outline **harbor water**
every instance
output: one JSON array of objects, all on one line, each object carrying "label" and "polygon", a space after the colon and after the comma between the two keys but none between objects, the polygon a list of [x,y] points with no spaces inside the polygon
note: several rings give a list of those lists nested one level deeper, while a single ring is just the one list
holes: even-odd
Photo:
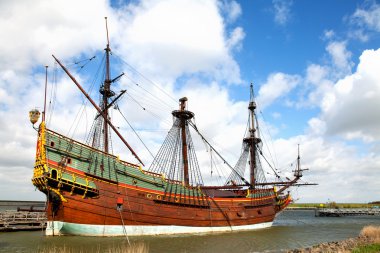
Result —
[{"label": "harbor water", "polygon": [[[364,226],[371,225],[380,226],[380,216],[323,217],[315,217],[314,211],[308,210],[287,210],[278,215],[272,227],[255,231],[226,233],[207,235],[156,236],[134,237],[129,237],[130,243],[143,243],[149,248],[149,252],[156,253],[186,253],[199,253],[203,252],[212,253],[217,253],[230,252],[237,253],[260,252],[285,252],[289,249],[306,247],[325,242],[343,240],[352,237],[356,237]],[[62,236],[48,237],[44,236],[42,231],[24,231],[22,232],[4,232],[0,233],[0,252],[38,252],[47,248],[51,249],[56,248],[67,248],[71,250],[70,252],[109,252],[108,249],[117,247],[123,245],[128,245],[127,239],[123,237],[100,237]]]}]

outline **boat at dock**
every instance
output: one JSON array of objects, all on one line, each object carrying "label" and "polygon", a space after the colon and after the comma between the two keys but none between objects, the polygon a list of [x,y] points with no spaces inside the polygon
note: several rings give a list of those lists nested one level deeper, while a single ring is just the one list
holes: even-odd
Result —
[{"label": "boat at dock", "polygon": [[[299,154],[293,179],[271,181],[267,181],[261,162],[263,158],[262,145],[256,114],[257,106],[255,100],[253,86],[250,86],[250,98],[248,104],[248,130],[242,142],[242,152],[235,166],[231,166],[200,131],[194,121],[195,114],[187,109],[187,97],[180,98],[178,106],[172,111],[173,123],[162,145],[148,168],[111,120],[108,109],[116,104],[125,91],[117,94],[110,88],[122,75],[112,78],[110,72],[110,46],[108,41],[105,50],[104,79],[99,88],[100,98],[98,103],[93,100],[64,64],[57,57],[53,56],[56,62],[93,106],[97,113],[86,142],[76,140],[49,128],[46,123],[46,94],[42,120],[37,127],[38,133],[36,155],[32,183],[47,197],[47,224],[46,235],[120,236],[223,232],[248,230],[269,227],[275,218],[292,200],[288,191],[289,187],[298,185],[303,171],[300,165]],[[201,174],[210,168],[204,168],[199,164],[190,129],[198,135],[210,151],[229,168],[230,173],[221,185],[207,185]],[[135,161],[124,161],[111,152],[110,143],[111,132],[117,136],[135,158]],[[38,122],[40,113],[36,110],[32,110],[29,115],[33,124]]]}]

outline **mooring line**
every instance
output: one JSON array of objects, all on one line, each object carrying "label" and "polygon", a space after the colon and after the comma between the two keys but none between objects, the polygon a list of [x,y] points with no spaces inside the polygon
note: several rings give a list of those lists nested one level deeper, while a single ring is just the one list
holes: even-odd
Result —
[{"label": "mooring line", "polygon": [[119,212],[122,223],[123,228],[123,232],[125,235],[128,242],[128,245],[131,246],[128,235],[127,234],[127,230],[126,232],[124,221],[122,215],[121,208],[117,208]]}]

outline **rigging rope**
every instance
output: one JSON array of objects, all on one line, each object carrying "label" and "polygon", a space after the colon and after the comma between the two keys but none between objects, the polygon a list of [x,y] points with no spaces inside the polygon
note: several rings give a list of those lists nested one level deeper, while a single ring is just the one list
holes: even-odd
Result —
[{"label": "rigging rope", "polygon": [[56,62],[54,62],[53,73],[53,77],[51,93],[50,94],[49,105],[48,109],[49,115],[47,118],[47,126],[50,125],[54,111],[56,98],[57,80],[57,76],[58,66]]},{"label": "rigging rope", "polygon": [[124,119],[135,134],[138,138],[140,141],[144,146],[152,157],[154,158],[154,156],[147,146],[143,141],[141,138],[132,126],[124,115],[119,108],[118,106],[117,109],[121,115]]},{"label": "rigging rope", "polygon": [[[135,99],[127,92],[126,93],[130,99],[134,102],[145,111],[149,113],[153,116],[160,120],[162,120],[158,115],[154,113],[149,110],[148,110]],[[165,119],[166,120],[163,120],[165,124],[171,125],[170,124],[170,122],[169,121]]]},{"label": "rigging rope", "polygon": [[177,100],[175,99],[169,94],[158,85],[156,84],[148,78],[143,75],[143,74],[138,71],[132,66],[125,61],[120,57],[114,53],[113,54],[114,55],[118,58],[125,64],[129,67],[136,73],[140,75],[142,77],[147,81],[154,85],[157,88],[164,94],[169,98],[175,102],[177,105]]},{"label": "rigging rope", "polygon": [[[86,118],[87,119],[87,115],[86,106],[88,104],[88,100],[84,99],[83,94],[81,94],[80,98],[82,99],[82,103],[80,108],[77,113],[67,133],[67,136],[69,136],[73,137],[75,134],[79,125],[80,120],[82,117],[84,113]],[[88,94],[91,94],[99,75],[99,71],[102,66],[102,64],[101,63],[96,72],[89,88],[88,89]],[[93,59],[95,59],[95,57],[90,58],[92,59],[88,59],[88,63],[89,62]],[[86,121],[86,134],[87,132],[87,120]],[[103,56],[102,63],[104,59],[104,57]],[[70,134],[71,130],[73,132]]]},{"label": "rigging rope", "polygon": [[234,171],[246,185],[251,186],[252,186],[248,181],[233,168],[219,153],[205,138],[199,131],[196,126],[193,122],[189,121],[189,125],[193,127],[193,128],[204,141],[208,144],[210,148],[214,150],[214,151],[232,171]]},{"label": "rigging rope", "polygon": [[[278,164],[277,158],[276,156],[276,152],[274,152],[274,157],[273,157],[269,147],[267,147],[267,149],[271,158],[272,161],[275,167],[276,167],[276,164]],[[270,130],[268,127],[264,127],[267,129],[268,136],[269,134],[270,142],[272,145],[273,150],[275,151],[273,141],[273,139],[271,135]],[[262,112],[261,110],[260,113],[263,119],[263,124],[266,125],[266,121]],[[267,143],[266,141],[265,143]]]},{"label": "rigging rope", "polygon": [[276,177],[280,179],[280,177],[276,171],[269,162],[263,154],[262,150],[258,147],[257,147],[259,151],[259,153],[264,159],[267,163],[270,168],[271,168],[274,173],[275,173]]},{"label": "rigging rope", "polygon": [[92,57],[88,59],[83,60],[78,62],[73,63],[77,65],[80,63],[84,61],[88,61],[82,65],[79,65],[79,69],[78,73],[79,72],[88,64],[94,59],[97,57],[95,56]]},{"label": "rigging rope", "polygon": [[158,100],[164,105],[168,107],[170,109],[172,109],[172,106],[167,103],[163,100],[156,96],[146,89],[144,88],[131,78],[127,75],[124,76],[127,78],[134,84],[145,92],[152,96],[152,97],[157,99]]}]

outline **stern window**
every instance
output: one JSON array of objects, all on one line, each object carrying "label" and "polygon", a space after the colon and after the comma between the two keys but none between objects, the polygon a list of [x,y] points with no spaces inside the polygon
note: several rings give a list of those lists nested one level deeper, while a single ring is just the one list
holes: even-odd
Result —
[{"label": "stern window", "polygon": [[56,170],[52,170],[51,172],[51,176],[52,178],[57,179],[57,171]]}]

